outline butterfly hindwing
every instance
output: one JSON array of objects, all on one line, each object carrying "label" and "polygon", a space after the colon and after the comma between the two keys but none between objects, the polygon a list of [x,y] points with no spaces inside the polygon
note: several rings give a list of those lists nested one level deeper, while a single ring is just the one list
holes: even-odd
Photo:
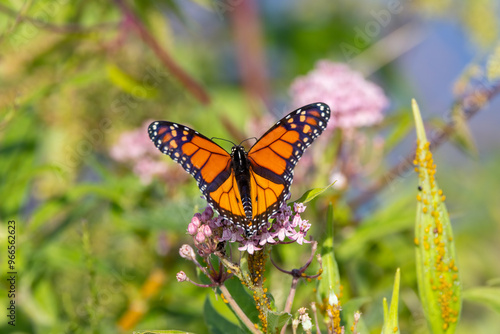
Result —
[{"label": "butterfly hindwing", "polygon": [[330,116],[330,109],[325,103],[314,103],[295,110],[283,118],[267,131],[252,147],[247,154],[251,167],[253,216],[258,220],[267,221],[268,216],[277,211],[283,202],[293,180],[293,169],[303,154],[305,150],[325,129]]},{"label": "butterfly hindwing", "polygon": [[206,195],[206,199],[211,206],[216,209],[219,214],[225,218],[226,218],[235,224],[244,228],[248,223],[245,214],[241,199],[241,195],[237,183],[233,170],[231,171],[230,176],[226,179],[224,183]]}]

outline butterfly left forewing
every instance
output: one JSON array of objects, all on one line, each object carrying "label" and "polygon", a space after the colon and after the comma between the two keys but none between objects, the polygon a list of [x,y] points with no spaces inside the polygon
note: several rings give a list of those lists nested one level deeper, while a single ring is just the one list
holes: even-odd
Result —
[{"label": "butterfly left forewing", "polygon": [[217,188],[229,178],[230,174],[230,165],[231,157],[225,150],[211,140],[194,130],[181,124],[165,121],[157,121],[150,124],[148,131],[150,138],[161,152],[169,156],[195,178],[201,191],[206,196],[211,191]]},{"label": "butterfly left forewing", "polygon": [[151,123],[148,129],[150,138],[161,152],[169,156],[178,163],[197,180],[200,189],[208,202],[219,214],[235,223],[242,221],[244,214],[238,189],[233,172],[230,167],[231,157],[224,149],[205,136],[194,130],[181,124],[165,121],[158,121]]}]

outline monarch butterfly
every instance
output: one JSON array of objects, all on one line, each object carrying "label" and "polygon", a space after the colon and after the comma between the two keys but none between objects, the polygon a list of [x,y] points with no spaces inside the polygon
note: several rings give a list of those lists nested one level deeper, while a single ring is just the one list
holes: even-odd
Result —
[{"label": "monarch butterfly", "polygon": [[273,126],[247,151],[240,145],[234,145],[229,153],[210,139],[187,126],[167,121],[156,121],[150,124],[148,130],[150,138],[160,151],[169,156],[195,178],[205,199],[220,215],[243,229],[247,237],[251,236],[267,223],[270,216],[277,212],[284,202],[293,180],[293,169],[307,148],[324,130],[330,117],[330,108],[325,103],[314,103],[295,110],[283,118]]}]

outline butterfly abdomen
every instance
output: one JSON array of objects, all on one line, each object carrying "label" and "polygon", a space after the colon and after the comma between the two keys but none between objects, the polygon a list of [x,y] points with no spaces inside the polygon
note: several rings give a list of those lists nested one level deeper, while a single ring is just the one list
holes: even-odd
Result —
[{"label": "butterfly abdomen", "polygon": [[231,153],[232,161],[232,166],[237,184],[246,218],[252,220],[252,205],[250,183],[250,174],[249,163],[246,152],[242,146],[234,146]]}]

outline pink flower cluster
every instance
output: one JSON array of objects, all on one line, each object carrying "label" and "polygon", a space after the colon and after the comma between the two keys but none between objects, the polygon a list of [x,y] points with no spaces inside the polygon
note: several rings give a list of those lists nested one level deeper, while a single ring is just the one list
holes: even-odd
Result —
[{"label": "pink flower cluster", "polygon": [[305,238],[311,226],[308,221],[301,218],[300,214],[304,212],[306,208],[302,203],[294,203],[294,214],[291,209],[284,203],[279,212],[274,215],[275,220],[272,225],[269,223],[251,237],[247,239],[243,236],[244,232],[242,228],[238,227],[229,221],[219,216],[214,218],[214,213],[211,207],[207,207],[202,214],[196,213],[188,226],[188,233],[193,237],[195,246],[201,256],[207,256],[215,252],[218,248],[220,242],[238,242],[243,245],[237,249],[241,251],[246,251],[251,254],[260,249],[267,243],[273,244],[298,242],[298,244],[309,243]]},{"label": "pink flower cluster", "polygon": [[316,102],[323,102],[329,105],[332,111],[332,117],[328,125],[330,129],[338,127],[344,129],[350,129],[360,127],[373,125],[381,121],[383,117],[382,111],[388,106],[388,101],[381,88],[374,84],[365,80],[361,74],[350,69],[347,65],[323,60],[317,63],[315,69],[310,72],[305,76],[295,79],[291,86],[290,91],[294,106],[298,107]]},{"label": "pink flower cluster", "polygon": [[149,119],[140,127],[138,129],[122,133],[117,142],[110,150],[110,155],[115,161],[132,164],[134,173],[139,176],[140,179],[143,184],[149,184],[152,180],[154,176],[161,176],[166,173],[168,166],[165,159],[159,154],[157,149],[151,143],[146,130],[151,121]]}]

